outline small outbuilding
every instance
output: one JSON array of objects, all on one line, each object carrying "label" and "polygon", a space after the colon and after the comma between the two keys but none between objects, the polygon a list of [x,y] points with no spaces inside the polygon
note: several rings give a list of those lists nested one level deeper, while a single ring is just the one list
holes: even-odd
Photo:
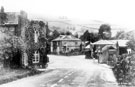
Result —
[{"label": "small outbuilding", "polygon": [[108,62],[113,61],[117,62],[115,61],[117,61],[117,57],[120,55],[127,53],[128,48],[127,43],[129,40],[100,40],[94,43],[91,44],[94,45],[96,49],[96,50],[93,52],[97,54],[98,59],[99,63],[107,63],[108,65]]},{"label": "small outbuilding", "polygon": [[99,58],[97,58],[99,63],[108,63],[110,56],[115,56],[113,55],[118,56],[119,49],[118,48],[117,43],[112,42],[108,40],[100,40],[94,43],[91,44],[94,45],[96,49],[94,52],[97,56]]}]

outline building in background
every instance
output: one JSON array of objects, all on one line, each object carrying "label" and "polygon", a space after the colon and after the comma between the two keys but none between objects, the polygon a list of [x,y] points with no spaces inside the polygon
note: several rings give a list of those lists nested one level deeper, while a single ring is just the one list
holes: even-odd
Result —
[{"label": "building in background", "polygon": [[[128,53],[128,49],[129,49],[127,45],[127,43],[130,41],[128,40],[100,40],[91,44],[94,45],[96,49],[95,48],[94,54],[95,52],[98,56],[99,63],[107,63],[111,60],[109,59],[115,58],[119,56],[119,55],[126,54]],[[114,60],[116,59],[112,59]]]},{"label": "building in background", "polygon": [[52,53],[58,53],[56,54],[64,53],[68,53],[75,50],[79,50],[80,49],[81,41],[81,40],[77,38],[72,35],[60,35],[59,37],[53,40],[51,45],[52,49]]},{"label": "building in background", "polygon": [[3,7],[1,7],[0,14],[0,30],[5,33],[12,35],[21,36],[21,32],[24,28],[28,22],[27,15],[27,13],[23,11],[19,12],[5,12]]}]

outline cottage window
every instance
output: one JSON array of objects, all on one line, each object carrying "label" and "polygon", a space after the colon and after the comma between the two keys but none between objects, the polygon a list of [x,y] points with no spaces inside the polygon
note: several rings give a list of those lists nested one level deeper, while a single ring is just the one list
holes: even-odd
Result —
[{"label": "cottage window", "polygon": [[39,33],[35,28],[34,33],[34,42],[37,43],[38,41]]},{"label": "cottage window", "polygon": [[131,53],[131,49],[129,47],[127,50],[128,54],[130,54]]},{"label": "cottage window", "polygon": [[33,61],[33,63],[39,63],[40,57],[40,55],[38,51],[35,51]]}]

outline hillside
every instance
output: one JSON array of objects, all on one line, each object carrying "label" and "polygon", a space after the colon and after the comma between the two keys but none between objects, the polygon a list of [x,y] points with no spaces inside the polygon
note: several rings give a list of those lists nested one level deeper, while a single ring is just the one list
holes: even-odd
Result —
[{"label": "hillside", "polygon": [[112,24],[97,20],[82,20],[70,18],[71,19],[66,18],[52,17],[46,16],[48,17],[46,17],[37,18],[45,21],[46,22],[47,20],[49,27],[49,28],[51,31],[58,30],[60,32],[64,32],[69,31],[73,33],[73,34],[78,33],[80,35],[81,35],[87,30],[90,32],[98,32],[98,30],[100,26],[100,25],[105,24],[110,24],[112,31],[112,36],[114,36],[117,32],[122,30],[123,28],[120,27],[120,26]]},{"label": "hillside", "polygon": [[[49,26],[49,27],[52,31],[55,30],[59,30],[57,31],[62,32],[69,31],[73,33],[73,34],[78,33],[80,35],[82,35],[87,29],[90,33],[91,32],[97,33],[100,26],[101,25],[105,23],[106,22],[98,21],[94,21],[96,20],[91,21],[87,21],[83,22],[84,21],[69,20],[65,20],[67,21],[50,21],[48,22]],[[122,30],[122,28],[119,28],[121,27],[115,25],[111,25],[112,32],[112,36],[114,36],[117,32]]]}]

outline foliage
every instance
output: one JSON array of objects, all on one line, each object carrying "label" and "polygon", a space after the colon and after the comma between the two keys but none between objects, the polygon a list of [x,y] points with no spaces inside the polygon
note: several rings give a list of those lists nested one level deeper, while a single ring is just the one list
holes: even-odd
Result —
[{"label": "foliage", "polygon": [[82,36],[79,38],[83,41],[90,41],[90,34],[88,30],[86,30]]},{"label": "foliage", "polygon": [[93,42],[91,43],[98,41],[99,39],[99,37],[97,33],[90,33],[90,42]]},{"label": "foliage", "polygon": [[111,37],[111,29],[110,25],[106,24],[102,24],[99,29],[99,32],[98,33],[100,38],[103,39],[110,39]]},{"label": "foliage", "polygon": [[73,34],[69,31],[64,32],[60,32],[56,30],[55,29],[52,33],[52,35],[48,35],[49,42],[50,42],[55,39],[61,35],[71,35]]},{"label": "foliage", "polygon": [[78,34],[77,32],[74,36],[77,38],[79,38]]},{"label": "foliage", "polygon": [[128,47],[129,47],[133,50],[135,50],[135,44],[134,31],[127,32],[121,31],[117,32],[117,33],[115,37],[115,39],[122,39],[129,40],[128,44],[127,42]]},{"label": "foliage", "polygon": [[65,35],[65,32],[62,32],[59,34],[64,35]]},{"label": "foliage", "polygon": [[12,67],[10,68],[15,67],[13,68],[17,67],[21,67],[19,66],[20,64],[20,62],[18,62],[20,54],[23,50],[24,48],[24,44],[23,40],[19,37],[12,35],[8,36],[7,34],[7,38],[6,36],[1,42],[1,46],[0,50],[2,51],[3,61],[4,67]]},{"label": "foliage", "polygon": [[10,82],[23,78],[30,76],[36,75],[37,74],[41,74],[42,72],[43,71],[39,71],[31,69],[12,69],[6,68],[2,68],[0,72],[0,78],[1,76],[0,81],[0,86],[1,84],[5,84],[9,82]]},{"label": "foliage", "polygon": [[[25,50],[28,56],[28,63],[31,68],[33,67],[32,58],[33,60],[33,55],[35,51],[35,50],[39,50],[40,54],[40,59],[39,63],[43,65],[43,67],[46,63],[46,61],[43,61],[47,59],[48,46],[48,42],[46,36],[46,28],[47,28],[44,22],[40,21],[30,21],[30,22],[26,28],[25,29],[25,38],[26,48]],[[35,30],[38,31],[38,36],[39,34],[38,38],[38,42],[36,43],[35,44],[34,38]]]},{"label": "foliage", "polygon": [[135,71],[135,66],[134,68],[135,64],[135,54],[131,54],[129,55],[125,54],[121,56],[119,56],[118,61],[115,65],[113,69],[113,71],[115,75],[118,82],[118,83],[122,84],[126,84],[126,85],[130,84],[131,85],[135,85],[134,82],[135,84],[134,79],[135,81],[135,73],[134,75]]},{"label": "foliage", "polygon": [[54,29],[53,34],[54,39],[58,37],[60,34],[56,29],[55,31]]},{"label": "foliage", "polygon": [[60,32],[60,35],[71,35],[73,34],[69,31],[65,31],[67,32]]},{"label": "foliage", "polygon": [[124,36],[125,32],[124,31],[121,31],[117,32],[117,33],[114,38],[117,39],[124,39],[125,37]]},{"label": "foliage", "polygon": [[46,38],[49,38],[51,33],[51,32],[48,26],[48,21],[45,26],[46,28]]},{"label": "foliage", "polygon": [[98,34],[96,33],[89,33],[89,31],[87,29],[82,36],[79,38],[83,41],[95,42],[99,40]]},{"label": "foliage", "polygon": [[73,34],[69,31],[68,31],[64,34],[67,35],[71,35]]},{"label": "foliage", "polygon": [[50,42],[58,37],[60,34],[57,30],[54,30],[52,33],[52,35],[48,35],[48,38],[49,42]]},{"label": "foliage", "polygon": [[129,47],[133,50],[135,51],[135,40],[133,40],[135,39],[131,40],[127,43],[128,47]]}]

